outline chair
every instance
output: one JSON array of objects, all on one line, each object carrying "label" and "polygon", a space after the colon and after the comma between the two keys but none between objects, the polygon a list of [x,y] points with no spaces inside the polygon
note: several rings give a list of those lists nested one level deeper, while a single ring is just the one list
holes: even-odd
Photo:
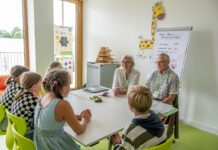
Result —
[{"label": "chair", "polygon": [[[174,136],[177,140],[179,137],[179,111],[174,114],[170,116],[169,125],[168,123],[167,132],[167,138],[171,137],[171,136],[173,133],[174,131]],[[173,102],[173,106],[178,109],[179,108],[178,105],[178,96],[177,94]]]},{"label": "chair", "polygon": [[[5,116],[5,110],[3,105],[0,105],[0,123],[4,120]],[[0,130],[0,135],[5,135],[6,133],[6,131],[4,131]]]},{"label": "chair", "polygon": [[11,76],[9,75],[0,75],[0,98],[1,96],[4,92],[5,88],[6,90],[7,85],[5,84],[6,80]]},{"label": "chair", "polygon": [[12,131],[12,126],[13,124],[16,128],[16,130],[19,134],[24,135],[26,133],[27,129],[27,125],[25,119],[22,118],[14,115],[12,114],[6,109],[6,111],[5,109],[7,115],[8,121],[8,125],[6,133],[6,145],[9,150],[12,150],[14,142],[14,139]]},{"label": "chair", "polygon": [[167,141],[161,144],[151,148],[145,149],[148,150],[171,150],[172,144],[174,138],[172,135]]},{"label": "chair", "polygon": [[14,142],[13,149],[11,150],[35,150],[35,146],[33,141],[25,137],[19,133],[17,132],[16,127],[13,123],[12,130],[12,131],[14,138]]}]

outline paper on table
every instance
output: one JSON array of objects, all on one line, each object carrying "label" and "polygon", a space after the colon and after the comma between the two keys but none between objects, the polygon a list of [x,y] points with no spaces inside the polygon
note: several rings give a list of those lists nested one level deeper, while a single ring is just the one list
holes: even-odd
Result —
[{"label": "paper on table", "polygon": [[174,107],[168,104],[165,104],[161,102],[155,102],[158,104],[152,105],[151,110],[153,110],[159,113],[164,115],[165,114],[175,109]]},{"label": "paper on table", "polygon": [[153,100],[152,102],[152,106],[156,105],[157,103],[158,105],[158,102]]}]

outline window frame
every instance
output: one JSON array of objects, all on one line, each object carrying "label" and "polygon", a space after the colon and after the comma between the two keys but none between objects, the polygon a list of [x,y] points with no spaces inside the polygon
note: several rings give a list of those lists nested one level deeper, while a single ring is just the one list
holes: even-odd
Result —
[{"label": "window frame", "polygon": [[22,0],[23,4],[23,22],[24,38],[24,56],[25,66],[30,69],[29,54],[29,47],[28,32],[28,23],[27,8],[27,0]]},{"label": "window frame", "polygon": [[[76,42],[75,55],[76,60],[75,65],[76,63],[75,76],[76,74],[75,81],[75,88],[71,88],[71,90],[73,90],[80,89],[82,86],[83,64],[83,2],[80,0],[64,0],[62,1],[74,3],[76,4]],[[63,24],[63,18],[64,20],[63,13],[64,9],[62,5],[62,26]]]}]

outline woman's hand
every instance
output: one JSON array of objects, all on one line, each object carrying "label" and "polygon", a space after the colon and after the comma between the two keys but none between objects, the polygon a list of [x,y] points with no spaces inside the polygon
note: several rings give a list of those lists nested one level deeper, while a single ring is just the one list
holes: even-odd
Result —
[{"label": "woman's hand", "polygon": [[114,88],[113,91],[115,96],[119,96],[117,95],[121,94],[121,90],[118,88]]}]

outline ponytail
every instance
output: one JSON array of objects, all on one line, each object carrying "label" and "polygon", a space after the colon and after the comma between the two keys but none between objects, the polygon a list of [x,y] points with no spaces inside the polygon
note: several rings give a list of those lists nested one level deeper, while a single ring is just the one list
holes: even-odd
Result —
[{"label": "ponytail", "polygon": [[11,75],[6,81],[5,84],[8,85],[11,83],[12,79]]},{"label": "ponytail", "polygon": [[19,91],[18,92],[15,96],[15,101],[17,101],[19,97],[21,97],[24,93],[24,89],[22,89]]},{"label": "ponytail", "polygon": [[19,82],[18,79],[19,76],[23,73],[29,71],[29,69],[23,66],[19,65],[16,65],[12,67],[10,71],[10,77],[7,79],[6,84],[7,85],[11,83],[12,81],[13,80],[17,82]]},{"label": "ponytail", "polygon": [[57,98],[62,99],[63,99],[63,97],[61,93],[60,92],[60,88],[58,84],[58,81],[54,81],[54,82],[51,88],[52,88],[53,91],[57,97]]}]

